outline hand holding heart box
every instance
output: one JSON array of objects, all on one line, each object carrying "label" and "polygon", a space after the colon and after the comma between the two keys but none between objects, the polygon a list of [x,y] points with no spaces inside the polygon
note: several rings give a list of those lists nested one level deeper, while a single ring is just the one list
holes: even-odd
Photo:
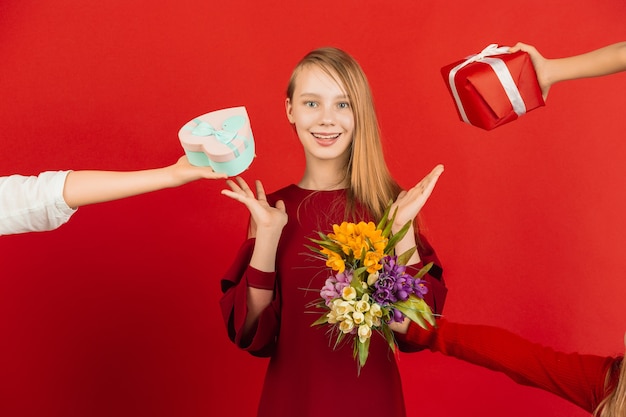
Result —
[{"label": "hand holding heart box", "polygon": [[459,117],[463,122],[488,130],[510,122],[530,111],[541,106],[545,105],[530,56],[524,52],[508,53],[509,47],[502,47],[492,44],[479,53],[443,67],[441,71],[447,87],[454,100]]},{"label": "hand holding heart box", "polygon": [[225,173],[229,176],[235,176],[246,170],[250,165],[255,155],[255,145],[246,108],[242,106],[223,109],[207,113],[197,117],[185,124],[178,133],[179,139],[188,159],[193,166],[210,166],[216,172]]}]

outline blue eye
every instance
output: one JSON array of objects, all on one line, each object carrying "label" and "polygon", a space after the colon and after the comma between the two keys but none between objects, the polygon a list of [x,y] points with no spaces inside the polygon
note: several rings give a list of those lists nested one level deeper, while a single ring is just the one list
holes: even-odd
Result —
[{"label": "blue eye", "polygon": [[318,103],[317,103],[313,101],[306,101],[305,104],[306,107],[309,107],[314,108],[318,106]]},{"label": "blue eye", "polygon": [[345,109],[350,107],[350,104],[347,102],[341,102],[337,104],[340,109]]}]

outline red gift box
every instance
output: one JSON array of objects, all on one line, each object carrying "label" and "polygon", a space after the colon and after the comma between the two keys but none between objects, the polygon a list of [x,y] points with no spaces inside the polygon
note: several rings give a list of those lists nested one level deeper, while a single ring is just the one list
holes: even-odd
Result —
[{"label": "red gift box", "polygon": [[508,53],[509,47],[501,47],[491,44],[480,53],[446,66],[441,69],[443,77],[456,105],[457,112],[461,120],[467,123],[484,129],[489,130],[515,120],[520,116],[534,109],[545,105],[530,56],[524,52]]}]

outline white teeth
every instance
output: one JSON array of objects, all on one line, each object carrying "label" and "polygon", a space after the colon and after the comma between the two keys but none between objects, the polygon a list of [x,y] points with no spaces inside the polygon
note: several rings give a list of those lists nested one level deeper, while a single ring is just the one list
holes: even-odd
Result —
[{"label": "white teeth", "polygon": [[326,139],[326,140],[330,139],[334,139],[338,138],[340,134],[339,133],[331,135],[324,135],[312,133],[312,134],[315,138],[322,139]]}]

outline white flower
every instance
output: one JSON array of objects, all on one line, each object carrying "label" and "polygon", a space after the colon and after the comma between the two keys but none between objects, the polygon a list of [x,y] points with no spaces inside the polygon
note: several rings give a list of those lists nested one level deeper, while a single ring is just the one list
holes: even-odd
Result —
[{"label": "white flower", "polygon": [[355,311],[352,315],[352,317],[354,324],[359,325],[365,320],[365,317],[363,313],[358,311]]},{"label": "white flower", "polygon": [[365,325],[360,325],[358,329],[358,333],[359,339],[361,343],[365,343],[365,341],[371,337],[372,333],[371,329],[369,326]]},{"label": "white flower", "polygon": [[381,318],[382,316],[382,309],[380,305],[376,303],[372,303],[370,309],[370,313],[371,313],[373,317]]},{"label": "white flower", "polygon": [[364,294],[364,298],[356,302],[355,307],[355,311],[360,312],[365,312],[369,311],[370,307],[370,305],[366,298],[367,294]]},{"label": "white flower", "polygon": [[346,319],[342,321],[339,325],[340,330],[345,334],[350,333],[354,327],[354,323],[352,319],[348,317]]},{"label": "white flower", "polygon": [[336,312],[336,310],[332,309],[331,309],[327,315],[328,323],[330,324],[334,324],[338,322],[338,318]]},{"label": "white flower", "polygon": [[343,300],[339,300],[338,302],[333,304],[333,306],[338,317],[338,320],[340,320],[339,316],[342,316],[347,315],[353,312],[354,308],[352,304],[348,302]]},{"label": "white flower", "polygon": [[353,300],[357,297],[356,289],[351,286],[346,286],[342,291],[342,296],[344,300]]},{"label": "white flower", "polygon": [[372,285],[378,280],[379,274],[378,272],[370,273],[367,279],[367,283],[370,287]]}]

